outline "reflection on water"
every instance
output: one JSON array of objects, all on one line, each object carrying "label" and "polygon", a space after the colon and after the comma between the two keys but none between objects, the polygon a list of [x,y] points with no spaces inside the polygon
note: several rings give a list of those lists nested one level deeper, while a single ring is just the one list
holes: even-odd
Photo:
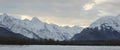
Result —
[{"label": "reflection on water", "polygon": [[0,45],[0,50],[120,50],[120,46],[66,46],[52,45]]}]

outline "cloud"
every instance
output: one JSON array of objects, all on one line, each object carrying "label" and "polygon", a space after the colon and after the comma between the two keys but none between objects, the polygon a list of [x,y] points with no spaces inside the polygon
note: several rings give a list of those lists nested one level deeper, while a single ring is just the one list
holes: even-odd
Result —
[{"label": "cloud", "polygon": [[119,4],[120,6],[120,1],[118,0],[115,1],[113,0],[109,1],[107,1],[103,3],[96,6],[97,7],[93,9],[97,9],[100,15],[101,14],[103,16],[115,16],[119,14],[120,14],[119,9],[120,11],[120,7]]},{"label": "cloud", "polygon": [[92,9],[95,4],[93,3],[88,3],[90,4],[85,4],[83,8],[85,9],[83,10],[88,10]]},{"label": "cloud", "polygon": [[96,4],[101,4],[109,0],[94,0],[92,1]]},{"label": "cloud", "polygon": [[22,19],[29,18],[30,20],[30,17],[34,16],[38,16],[36,17],[40,18],[40,20],[50,23],[54,23],[60,25],[77,25],[81,26],[85,27],[83,26],[88,26],[89,24],[93,22],[97,19],[103,16],[114,15],[114,16],[120,14],[120,5],[119,7],[120,3],[120,0],[0,0],[0,13],[6,13],[11,14],[17,16],[21,16]]},{"label": "cloud", "polygon": [[87,3],[83,6],[84,10],[90,10],[96,5],[101,4],[107,1],[108,0],[92,0],[91,2]]},{"label": "cloud", "polygon": [[[88,19],[87,20],[85,19],[74,18],[70,17],[68,18],[56,17],[52,16],[54,17],[48,18],[50,17],[39,17],[40,20],[48,23],[52,23],[63,26],[69,25],[67,26],[73,26],[77,25],[78,26],[86,27],[93,21]],[[71,20],[71,21],[70,22],[70,20]]]},{"label": "cloud", "polygon": [[[86,17],[91,16],[91,18],[99,18],[103,16],[114,16],[120,14],[119,10],[120,8],[119,4],[120,6],[120,0],[91,0],[91,2],[87,2],[83,7],[84,10],[86,10],[82,12],[85,12],[81,14],[85,14],[82,16],[88,16]],[[87,4],[88,6],[88,8],[84,8]],[[92,14],[93,13],[95,14]]]}]

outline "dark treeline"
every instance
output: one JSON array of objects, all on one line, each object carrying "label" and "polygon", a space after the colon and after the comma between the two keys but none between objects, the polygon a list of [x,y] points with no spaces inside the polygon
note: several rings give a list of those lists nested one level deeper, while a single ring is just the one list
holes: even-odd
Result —
[{"label": "dark treeline", "polygon": [[55,41],[51,39],[39,39],[41,40],[27,39],[22,38],[20,39],[21,38],[9,37],[0,37],[0,44],[1,44],[5,45],[3,44],[8,45],[120,45],[120,40],[100,40],[98,41],[99,40],[93,41]]}]

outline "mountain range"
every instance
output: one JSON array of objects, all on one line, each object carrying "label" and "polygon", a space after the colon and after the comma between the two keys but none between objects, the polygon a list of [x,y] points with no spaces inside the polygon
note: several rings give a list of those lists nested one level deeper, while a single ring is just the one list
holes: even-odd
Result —
[{"label": "mountain range", "polygon": [[80,27],[76,26],[72,27],[66,26],[62,27],[54,24],[50,24],[40,21],[37,17],[33,17],[32,20],[25,19],[23,20],[16,18],[12,16],[10,16],[5,13],[2,15],[0,15],[0,37],[13,37],[17,38],[21,39],[19,38],[34,39],[38,40],[41,39],[50,39],[62,41],[66,40],[75,41],[84,41],[89,40],[90,42],[90,40],[94,41],[99,40],[120,40],[120,18],[119,14],[118,16],[110,16],[102,17],[92,23],[89,27],[85,28]]},{"label": "mountain range", "polygon": [[[50,24],[40,21],[37,17],[33,17],[32,20],[25,19],[23,20],[15,18],[12,16],[10,16],[5,13],[2,15],[0,15],[0,27],[6,29],[6,30],[11,31],[11,32],[10,31],[11,35],[13,34],[11,33],[12,31],[15,35],[16,34],[22,35],[28,38],[34,39],[38,40],[36,39],[42,39],[40,38],[45,39],[52,39],[61,41],[65,40],[69,40],[70,39],[77,33],[81,32],[83,28],[81,27],[76,26],[72,27],[67,27],[69,26],[62,27],[54,24]],[[3,34],[1,31],[0,29],[0,35]],[[6,36],[10,34],[4,33],[4,34],[8,34]]]}]

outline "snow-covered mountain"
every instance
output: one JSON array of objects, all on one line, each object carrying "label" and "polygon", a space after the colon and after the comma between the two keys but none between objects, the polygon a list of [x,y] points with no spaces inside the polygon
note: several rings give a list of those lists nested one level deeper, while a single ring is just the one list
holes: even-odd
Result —
[{"label": "snow-covered mountain", "polygon": [[82,28],[80,27],[74,26],[76,27],[61,27],[54,24],[48,24],[39,20],[38,18],[34,17],[33,16],[32,20],[27,20],[29,19],[22,20],[15,18],[11,16],[9,16],[5,13],[2,15],[0,15],[0,27],[3,27],[9,29],[13,32],[15,33],[19,33],[27,37],[35,39],[39,39],[42,38],[47,39],[62,40],[67,40],[74,36],[75,34],[81,32],[82,30]]},{"label": "snow-covered mountain", "polygon": [[111,16],[103,17],[99,19],[94,22],[87,28],[82,31],[81,32],[81,33],[75,35],[72,39],[73,40],[79,41],[82,40],[120,40],[120,16],[119,15],[117,16]]},{"label": "snow-covered mountain", "polygon": [[110,29],[110,27],[114,28],[112,29],[117,31],[120,32],[120,15],[117,16],[111,16],[103,17],[99,19],[90,25],[89,27],[92,28],[98,27],[99,31],[101,28],[102,27],[107,27],[105,28]]}]

